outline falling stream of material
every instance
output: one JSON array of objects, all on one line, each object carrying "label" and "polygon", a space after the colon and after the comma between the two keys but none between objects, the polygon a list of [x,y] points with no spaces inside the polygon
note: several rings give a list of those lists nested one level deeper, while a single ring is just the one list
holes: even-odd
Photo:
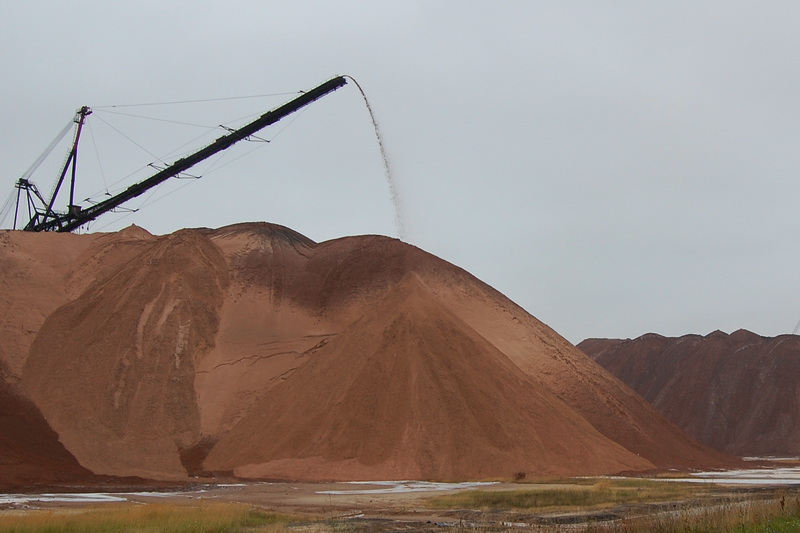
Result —
[{"label": "falling stream of material", "polygon": [[353,81],[363,97],[373,125],[383,162],[385,175],[390,191],[391,198],[395,211],[395,223],[398,239],[405,240],[405,227],[401,201],[395,179],[389,161],[379,126],[372,108],[368,99],[363,89],[357,81],[350,76],[344,76]]}]

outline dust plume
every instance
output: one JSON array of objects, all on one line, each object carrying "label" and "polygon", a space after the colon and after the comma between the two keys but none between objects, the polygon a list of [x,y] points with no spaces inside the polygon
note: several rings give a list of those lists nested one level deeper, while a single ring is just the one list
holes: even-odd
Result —
[{"label": "dust plume", "polygon": [[344,76],[353,81],[361,94],[364,100],[372,122],[378,143],[384,167],[384,172],[390,191],[391,198],[395,211],[395,224],[398,238],[405,240],[405,226],[401,200],[398,191],[397,185],[387,153],[381,131],[374,112],[368,99],[363,89],[357,81],[352,76]]}]

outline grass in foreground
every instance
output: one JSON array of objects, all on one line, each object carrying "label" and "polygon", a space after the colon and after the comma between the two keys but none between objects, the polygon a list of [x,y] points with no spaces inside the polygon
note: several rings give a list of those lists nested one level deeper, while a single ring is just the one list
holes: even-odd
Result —
[{"label": "grass in foreground", "polygon": [[790,506],[781,505],[782,497],[777,495],[771,500],[729,502],[710,507],[697,509],[684,509],[680,511],[663,513],[624,520],[611,524],[599,524],[585,529],[586,533],[636,533],[644,531],[659,533],[789,533],[800,532],[800,505],[795,503]]},{"label": "grass in foreground", "polygon": [[[571,527],[590,533],[628,533],[645,532],[670,533],[800,533],[800,492],[794,489],[779,489],[772,493],[731,496],[710,487],[687,483],[654,481],[645,479],[599,480],[568,480],[547,485],[543,484],[512,490],[489,490],[464,492],[432,498],[429,502],[432,507],[442,509],[460,509],[508,512],[508,520],[515,521],[514,513],[523,520],[529,520],[531,514],[566,513],[578,513],[621,506],[612,515],[617,515],[616,519],[589,520],[585,525]],[[527,529],[514,528],[513,531],[560,531],[560,525],[545,522]],[[620,511],[621,507],[632,504],[651,504],[644,507],[633,507]],[[681,504],[692,500],[703,503],[692,505]]]},{"label": "grass in foreground", "polygon": [[27,515],[0,516],[0,532],[29,533],[75,533],[102,532],[171,533],[208,533],[266,531],[282,531],[287,523],[298,518],[259,510],[246,505],[214,503],[196,506],[146,505],[126,505],[93,509],[76,513],[61,511],[38,511]]},{"label": "grass in foreground", "polygon": [[546,510],[597,509],[621,504],[640,503],[673,500],[685,500],[700,492],[699,486],[686,483],[625,479],[627,480],[601,480],[587,486],[584,481],[574,484],[555,486],[551,488],[538,487],[505,491],[476,490],[437,497],[430,500],[430,504],[435,508],[462,508],[504,510],[542,511]]}]

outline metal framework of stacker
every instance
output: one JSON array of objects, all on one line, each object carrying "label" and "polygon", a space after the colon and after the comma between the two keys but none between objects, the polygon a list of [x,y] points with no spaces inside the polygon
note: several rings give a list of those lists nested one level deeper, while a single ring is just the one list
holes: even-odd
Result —
[{"label": "metal framework of stacker", "polygon": [[[76,204],[74,199],[79,139],[85,120],[93,111],[87,106],[80,107],[74,119],[75,131],[71,148],[56,184],[51,198],[47,201],[27,176],[16,181],[17,199],[14,224],[16,230],[20,211],[28,211],[28,221],[22,230],[36,232],[46,231],[67,232],[73,231],[169,179],[177,176],[197,164],[243,140],[249,138],[259,131],[346,84],[346,78],[340,75],[302,94],[296,98],[279,107],[264,114],[241,128],[233,130],[198,151],[176,161],[144,180],[103,201],[85,208]],[[54,209],[57,196],[69,174],[69,201],[66,212],[59,212]]]}]

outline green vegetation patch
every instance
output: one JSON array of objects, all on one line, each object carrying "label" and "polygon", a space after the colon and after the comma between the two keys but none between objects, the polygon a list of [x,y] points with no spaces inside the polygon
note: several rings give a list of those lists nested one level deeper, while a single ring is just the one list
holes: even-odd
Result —
[{"label": "green vegetation patch", "polygon": [[199,506],[184,506],[152,505],[134,506],[128,505],[77,512],[57,511],[40,511],[24,515],[8,516],[0,515],[0,532],[29,533],[73,533],[104,532],[169,533],[213,533],[254,531],[268,531],[272,525],[280,526],[298,518],[292,516],[271,513],[238,504],[206,504]]},{"label": "green vegetation patch", "polygon": [[795,533],[800,532],[800,518],[796,517],[779,517],[768,521],[764,524],[757,524],[743,525],[739,531],[743,533],[760,533],[764,532],[769,533]]}]

